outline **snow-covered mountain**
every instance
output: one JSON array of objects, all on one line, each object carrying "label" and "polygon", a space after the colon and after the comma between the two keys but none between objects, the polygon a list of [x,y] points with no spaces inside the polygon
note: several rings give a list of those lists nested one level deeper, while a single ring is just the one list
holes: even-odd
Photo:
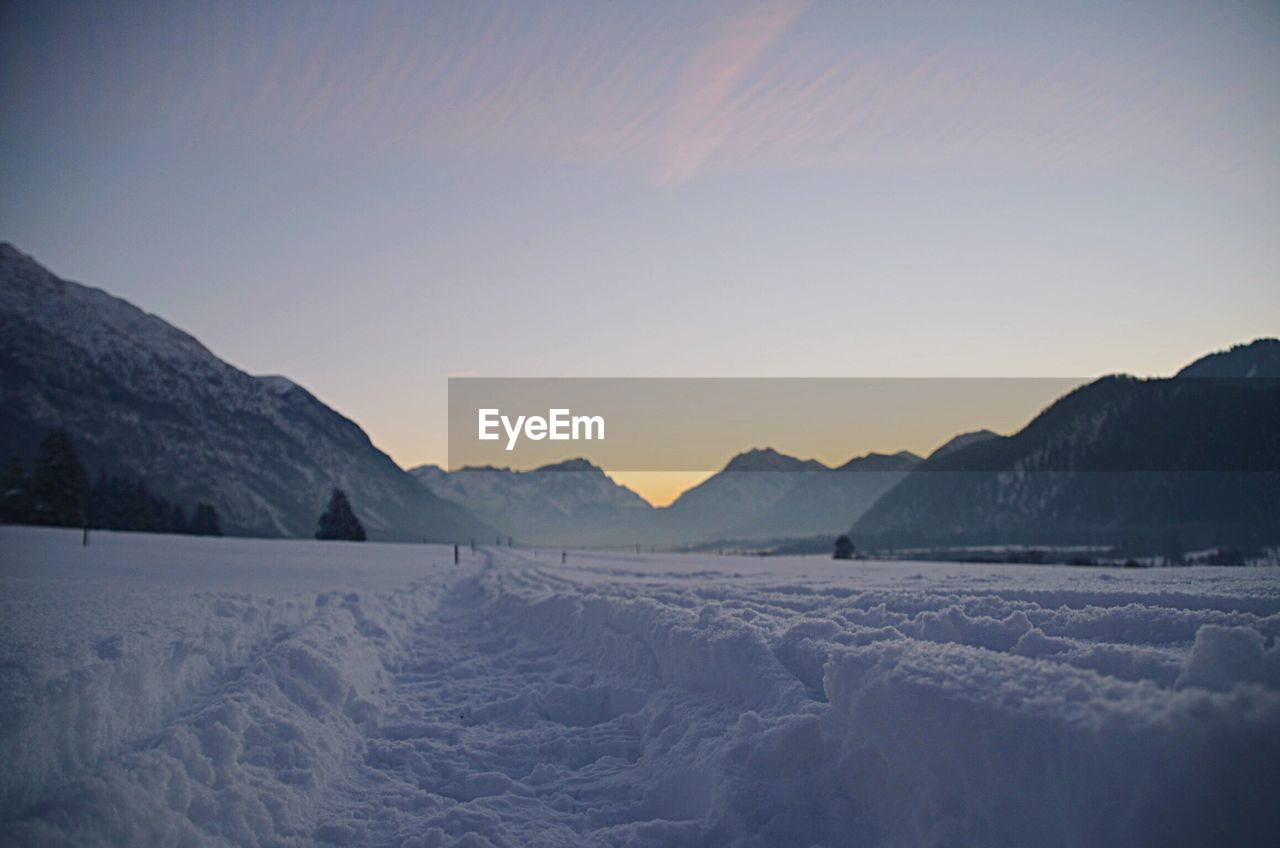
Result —
[{"label": "snow-covered mountain", "polygon": [[227,533],[272,536],[309,536],[333,486],[344,487],[373,539],[450,541],[488,536],[489,528],[455,504],[434,497],[372,444],[361,428],[285,377],[248,375],[221,360],[190,335],[104,291],[62,280],[10,245],[0,243],[0,439],[5,453],[29,459],[50,427],[67,429],[91,474],[101,470],[141,477],[152,489],[185,505],[204,500],[216,506]]},{"label": "snow-covered mountain", "polygon": [[552,545],[625,544],[634,541],[637,529],[643,527],[653,511],[651,505],[632,490],[614,482],[599,468],[584,459],[574,459],[528,471],[514,471],[507,468],[469,467],[450,472],[432,464],[410,469],[410,473],[433,494],[462,506],[503,533],[523,543]]},{"label": "snow-covered mountain", "polygon": [[1263,340],[1194,362],[1174,378],[1142,380],[1123,376],[1105,377],[1065,395],[1013,436],[988,438],[934,454],[855,522],[852,530],[862,543],[878,546],[941,544],[1114,544],[1145,552],[1174,552],[1217,545],[1251,546],[1280,543],[1280,382],[1265,375],[1277,342]]}]

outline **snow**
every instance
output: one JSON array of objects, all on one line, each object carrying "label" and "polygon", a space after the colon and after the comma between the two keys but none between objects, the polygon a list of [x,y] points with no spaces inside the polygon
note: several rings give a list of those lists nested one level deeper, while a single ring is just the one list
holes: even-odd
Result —
[{"label": "snow", "polygon": [[856,845],[860,846],[1273,844],[1280,829],[1272,776],[1280,751],[1280,573],[1272,569],[1115,569],[583,552],[482,549],[454,567],[450,547],[95,534],[86,549],[78,531],[2,527],[0,548],[0,843],[52,845]]}]

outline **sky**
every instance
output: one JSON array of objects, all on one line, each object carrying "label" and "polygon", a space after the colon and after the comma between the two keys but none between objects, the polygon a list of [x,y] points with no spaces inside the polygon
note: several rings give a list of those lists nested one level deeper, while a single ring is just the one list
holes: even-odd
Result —
[{"label": "sky", "polygon": [[[541,3],[8,3],[0,6],[0,235],[66,278],[105,288],[191,332],[221,357],[252,373],[284,373],[360,424],[403,466],[445,461],[447,376],[1090,377],[1107,373],[1168,374],[1200,354],[1280,331],[1280,6],[1274,3],[1066,2],[1053,4],[873,2]],[[667,500],[675,484],[634,481],[643,494]]]}]

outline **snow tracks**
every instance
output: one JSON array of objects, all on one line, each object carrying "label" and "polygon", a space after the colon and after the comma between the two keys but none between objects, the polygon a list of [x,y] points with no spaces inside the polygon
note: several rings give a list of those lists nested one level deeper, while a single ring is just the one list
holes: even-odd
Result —
[{"label": "snow tracks", "polygon": [[[5,740],[22,739],[22,768],[43,781],[5,813],[4,838],[17,844],[475,846],[1270,845],[1279,828],[1268,777],[1280,755],[1280,589],[1271,573],[1210,571],[1123,575],[1067,569],[892,565],[573,555],[568,566],[528,553],[495,549],[388,590],[320,592],[289,604],[219,594],[197,604],[243,637],[180,696],[94,743],[63,741],[83,755],[41,771],[33,764],[52,730],[32,720]],[[111,653],[95,673],[135,674],[176,681],[164,654]],[[129,702],[128,685],[117,682],[95,710]],[[80,691],[65,703],[94,703]]]}]

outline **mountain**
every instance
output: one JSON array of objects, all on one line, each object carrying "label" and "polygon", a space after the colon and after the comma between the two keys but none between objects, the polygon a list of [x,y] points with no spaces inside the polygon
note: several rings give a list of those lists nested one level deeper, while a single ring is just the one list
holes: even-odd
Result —
[{"label": "mountain", "polygon": [[944,456],[965,447],[999,437],[997,433],[987,429],[960,434],[952,438],[932,452],[928,458],[932,459]]},{"label": "mountain", "polygon": [[643,526],[653,510],[649,503],[631,490],[614,482],[599,468],[584,459],[573,459],[528,471],[514,471],[506,468],[469,467],[450,472],[431,464],[409,470],[420,483],[436,495],[457,504],[494,526],[502,533],[524,543],[544,545],[626,544],[635,540],[636,528]]},{"label": "mountain", "polygon": [[412,469],[410,473],[435,494],[460,505],[518,541],[542,545],[629,545],[637,543],[679,545],[727,539],[746,541],[839,533],[921,460],[908,452],[892,455],[871,454],[857,458],[836,469],[764,448],[737,454],[716,474],[682,494],[671,506],[655,509],[632,490],[614,483],[601,469],[581,458],[529,471],[489,467],[470,467],[450,472],[431,464]]},{"label": "mountain", "polygon": [[90,473],[119,473],[142,478],[152,490],[187,507],[200,500],[215,505],[226,533],[245,535],[309,537],[333,487],[344,488],[371,538],[389,540],[460,540],[491,535],[488,527],[456,505],[433,496],[373,445],[361,428],[285,377],[249,375],[220,360],[192,336],[104,291],[62,280],[10,245],[0,243],[0,435],[5,451],[29,461],[46,430],[57,427],[67,429]]},{"label": "mountain", "polygon": [[771,448],[759,448],[735,455],[723,469],[696,486],[684,492],[670,506],[656,511],[654,526],[650,538],[665,543],[683,543],[729,539],[746,540],[798,535],[786,527],[780,534],[759,525],[759,520],[786,494],[812,477],[830,473],[830,467],[814,460],[803,460],[780,453]]},{"label": "mountain", "polygon": [[1254,378],[1275,379],[1280,378],[1280,339],[1258,339],[1251,343],[1234,346],[1227,351],[1210,354],[1197,360],[1179,371],[1176,376],[1226,379],[1237,378]]},{"label": "mountain", "polygon": [[904,479],[911,470],[923,460],[907,450],[891,455],[873,453],[852,459],[843,465],[825,472],[800,475],[792,487],[748,524],[729,532],[730,536],[743,539],[803,537],[841,534],[883,495]]},{"label": "mountain", "polygon": [[[1014,436],[990,438],[929,457],[852,525],[861,547],[996,544],[1114,544],[1137,550],[1171,550],[1226,544],[1247,546],[1280,542],[1280,390],[1280,381],[1257,377],[1249,379],[1139,379],[1113,375],[1083,386],[1058,400]],[[1275,350],[1270,340],[1206,358],[1183,370],[1182,375],[1262,373],[1246,352]]]}]

